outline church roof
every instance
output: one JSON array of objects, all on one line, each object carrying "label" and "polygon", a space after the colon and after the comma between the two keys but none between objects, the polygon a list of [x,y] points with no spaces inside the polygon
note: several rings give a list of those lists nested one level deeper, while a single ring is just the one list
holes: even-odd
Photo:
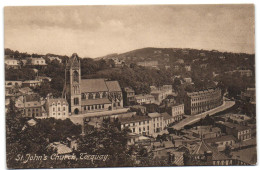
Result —
[{"label": "church roof", "polygon": [[104,79],[82,79],[81,82],[81,92],[99,92],[108,91],[108,89]]},{"label": "church roof", "polygon": [[116,92],[121,91],[120,85],[119,85],[118,81],[106,81],[106,84],[110,92]]},{"label": "church roof", "polygon": [[102,92],[106,91],[115,92],[121,91],[120,85],[119,85],[118,81],[105,81],[105,79],[82,79],[81,82],[81,92]]},{"label": "church roof", "polygon": [[209,145],[203,140],[202,141],[198,143],[199,144],[195,146],[192,150],[193,150],[192,154],[195,155],[202,155],[207,151],[211,151],[212,153],[212,160],[222,160],[229,159],[228,157],[221,153],[215,148],[214,148]]}]

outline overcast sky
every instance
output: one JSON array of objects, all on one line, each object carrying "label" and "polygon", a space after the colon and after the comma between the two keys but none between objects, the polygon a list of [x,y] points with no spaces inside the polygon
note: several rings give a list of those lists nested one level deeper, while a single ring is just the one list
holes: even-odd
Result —
[{"label": "overcast sky", "polygon": [[4,9],[5,25],[5,48],[9,48],[23,52],[43,54],[50,53],[65,55],[69,56],[74,52],[78,53],[80,57],[98,57],[112,53],[121,53],[140,48],[147,47],[182,48],[209,49],[214,49],[222,51],[254,53],[254,5],[192,5],[187,6],[181,5],[160,6],[80,6],[46,7],[7,7]]}]

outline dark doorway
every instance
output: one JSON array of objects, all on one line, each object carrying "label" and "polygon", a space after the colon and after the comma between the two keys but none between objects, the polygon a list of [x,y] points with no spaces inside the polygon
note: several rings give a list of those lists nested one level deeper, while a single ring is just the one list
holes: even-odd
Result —
[{"label": "dark doorway", "polygon": [[79,109],[77,107],[74,111],[74,112],[76,115],[79,114]]}]

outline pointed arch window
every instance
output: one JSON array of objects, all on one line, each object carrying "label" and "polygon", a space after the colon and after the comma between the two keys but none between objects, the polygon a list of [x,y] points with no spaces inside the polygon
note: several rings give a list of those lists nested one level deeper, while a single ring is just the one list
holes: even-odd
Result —
[{"label": "pointed arch window", "polygon": [[74,105],[79,105],[79,99],[78,98],[74,98]]},{"label": "pointed arch window", "polygon": [[103,92],[102,98],[108,97],[107,96],[106,92]]},{"label": "pointed arch window", "polygon": [[100,98],[100,94],[101,93],[97,92],[95,98]]},{"label": "pointed arch window", "polygon": [[83,93],[82,92],[81,97],[82,99],[86,99],[86,95]]},{"label": "pointed arch window", "polygon": [[88,99],[93,99],[93,94],[91,93],[89,93],[89,95]]},{"label": "pointed arch window", "polygon": [[79,73],[76,71],[74,71],[73,74],[73,82],[77,82],[78,84],[79,80]]}]

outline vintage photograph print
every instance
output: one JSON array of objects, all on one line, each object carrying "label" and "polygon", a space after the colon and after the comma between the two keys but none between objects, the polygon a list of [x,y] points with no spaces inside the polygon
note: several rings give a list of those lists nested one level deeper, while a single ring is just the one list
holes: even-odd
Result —
[{"label": "vintage photograph print", "polygon": [[8,6],[4,8],[4,47],[5,84],[6,158],[7,168],[15,169],[117,167],[192,166],[206,166],[257,165],[256,120],[255,63],[255,10],[253,4],[241,4],[225,5],[218,5],[134,5],[114,6],[110,5],[90,6]]}]

